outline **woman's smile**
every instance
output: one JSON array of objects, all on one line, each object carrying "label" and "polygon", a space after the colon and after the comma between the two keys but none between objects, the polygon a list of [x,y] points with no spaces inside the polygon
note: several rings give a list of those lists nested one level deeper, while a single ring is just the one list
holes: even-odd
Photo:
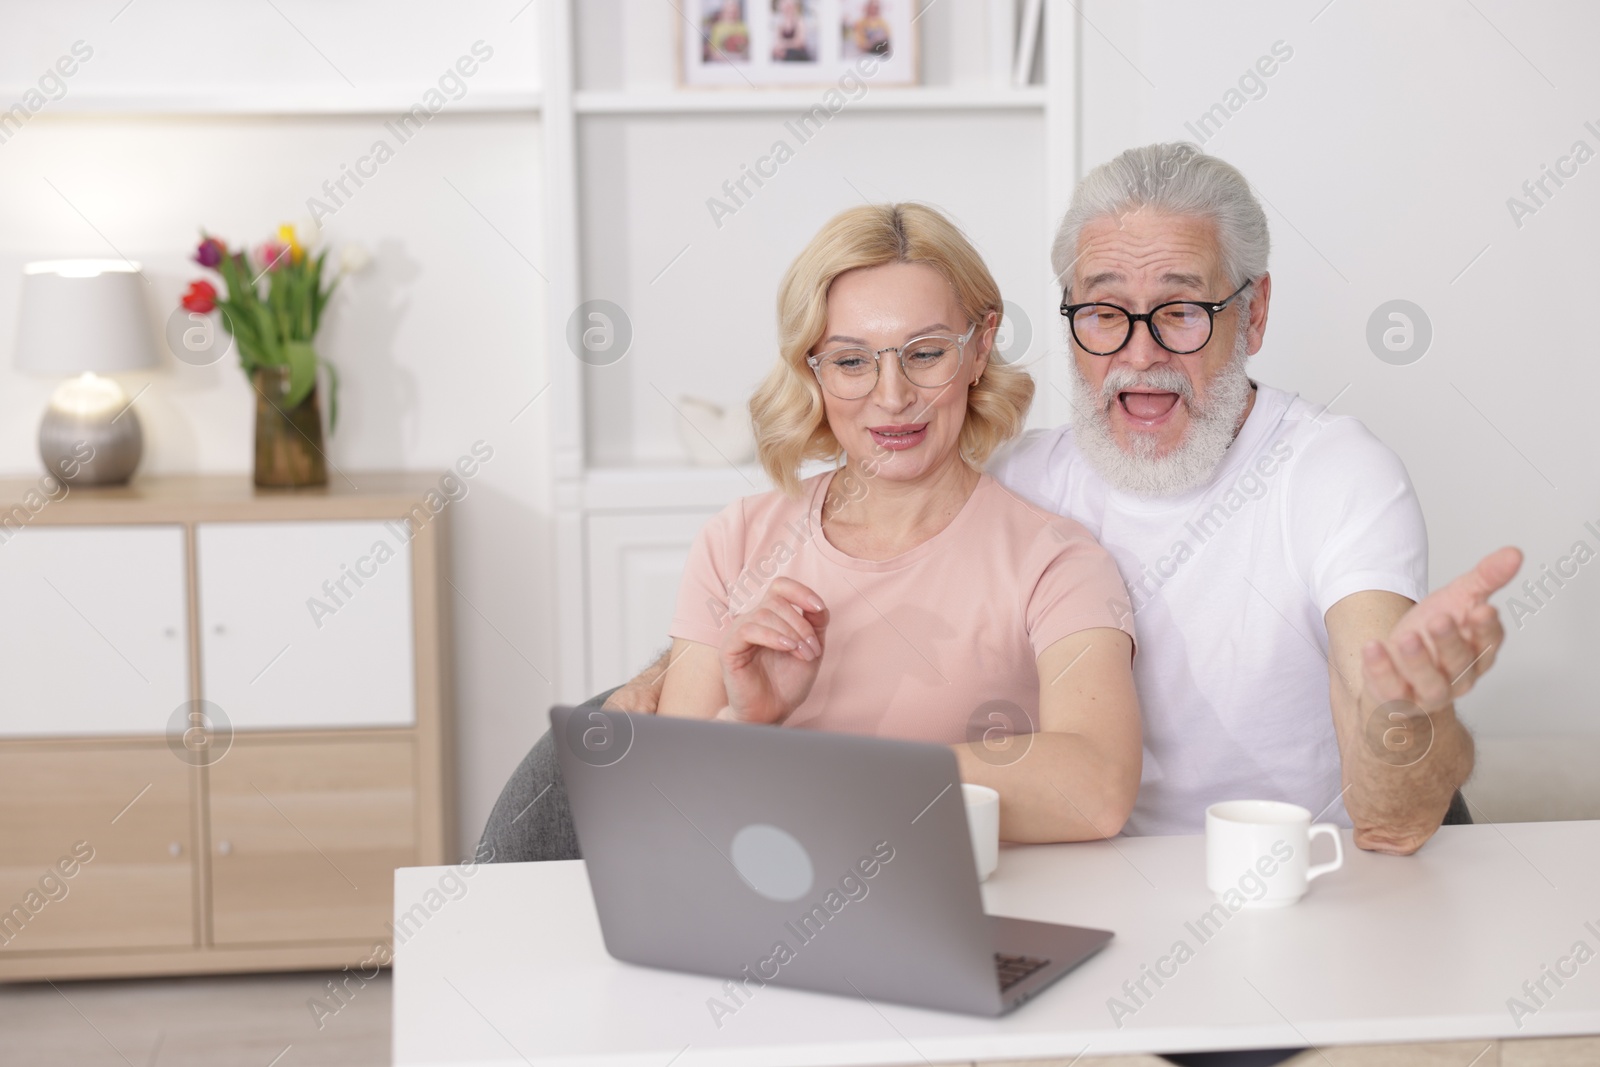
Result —
[{"label": "woman's smile", "polygon": [[909,449],[921,444],[926,439],[928,422],[907,424],[896,424],[868,427],[873,440],[880,447],[896,451]]}]

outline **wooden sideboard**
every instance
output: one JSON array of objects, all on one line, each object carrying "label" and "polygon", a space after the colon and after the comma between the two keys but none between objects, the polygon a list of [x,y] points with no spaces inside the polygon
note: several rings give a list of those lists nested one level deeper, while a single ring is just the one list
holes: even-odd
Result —
[{"label": "wooden sideboard", "polygon": [[337,967],[365,962],[389,942],[393,868],[453,862],[445,535],[449,500],[436,473],[347,472],[317,491],[258,491],[246,475],[145,478],[123,488],[68,489],[27,480],[0,480],[0,981]]}]

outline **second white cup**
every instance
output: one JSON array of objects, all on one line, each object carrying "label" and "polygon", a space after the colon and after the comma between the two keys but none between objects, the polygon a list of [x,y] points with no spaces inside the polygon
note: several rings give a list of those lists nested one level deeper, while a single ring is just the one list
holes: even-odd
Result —
[{"label": "second white cup", "polygon": [[978,876],[980,881],[986,880],[997,868],[999,839],[1000,797],[996,790],[982,785],[963,783],[962,788]]},{"label": "second white cup", "polygon": [[[1265,908],[1294,904],[1306,893],[1310,881],[1341,866],[1344,858],[1339,827],[1330,823],[1312,824],[1309,809],[1281,801],[1242,800],[1212,804],[1206,811],[1207,886],[1234,911],[1241,907]],[[1336,855],[1331,862],[1311,866],[1309,860],[1311,838],[1322,834],[1332,838]]]}]

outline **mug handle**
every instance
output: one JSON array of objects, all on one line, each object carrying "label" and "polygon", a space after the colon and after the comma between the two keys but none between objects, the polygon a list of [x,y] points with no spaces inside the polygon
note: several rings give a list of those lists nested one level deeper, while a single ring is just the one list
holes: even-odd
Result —
[{"label": "mug handle", "polygon": [[1344,859],[1341,836],[1339,827],[1330,823],[1322,823],[1310,826],[1308,833],[1308,842],[1315,839],[1317,835],[1324,834],[1331,838],[1335,847],[1335,858],[1330,862],[1311,866],[1305,874],[1308,882],[1322,875],[1338,869],[1342,866]]}]

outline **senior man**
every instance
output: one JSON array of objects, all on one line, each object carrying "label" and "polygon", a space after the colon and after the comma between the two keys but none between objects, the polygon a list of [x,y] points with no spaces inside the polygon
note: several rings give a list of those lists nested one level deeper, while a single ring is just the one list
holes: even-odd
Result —
[{"label": "senior man", "polygon": [[1141,637],[1135,672],[1144,716],[1145,758],[1139,798],[1125,833],[1199,833],[1208,804],[1231,798],[1286,799],[1348,826],[1363,849],[1412,853],[1438,829],[1472,768],[1473,746],[1452,705],[1491,664],[1504,631],[1486,597],[1510,580],[1522,561],[1517,549],[1503,549],[1427,597],[1427,536],[1419,505],[1402,462],[1358,421],[1250,379],[1246,360],[1262,347],[1272,292],[1267,219],[1242,174],[1187,143],[1133,148],[1089,173],[1076,191],[1052,249],[1073,356],[1073,425],[1028,437],[998,462],[994,474],[1013,490],[1088,526],[1119,562]]},{"label": "senior man", "polygon": [[[1357,421],[1250,379],[1245,364],[1263,343],[1272,291],[1267,219],[1241,173],[1188,143],[1133,148],[1091,172],[1077,188],[1052,250],[1072,352],[1074,421],[1070,426],[1031,434],[994,462],[992,472],[1016,493],[1085,524],[1115,556],[1127,584],[1140,641],[1134,669],[1143,707],[1145,752],[1139,797],[1125,834],[1198,833],[1208,804],[1234,798],[1289,800],[1353,829],[1358,846],[1401,855],[1418,850],[1446,819],[1470,821],[1453,801],[1472,768],[1473,744],[1453,705],[1490,666],[1504,630],[1487,598],[1520,568],[1521,552],[1503,548],[1434,594],[1427,595],[1427,540],[1420,507],[1401,461]],[[491,816],[485,835],[507,859],[578,854],[559,789],[522,829],[511,826],[560,774],[547,742],[530,753]],[[608,698],[607,707],[653,712],[666,657]]]}]

